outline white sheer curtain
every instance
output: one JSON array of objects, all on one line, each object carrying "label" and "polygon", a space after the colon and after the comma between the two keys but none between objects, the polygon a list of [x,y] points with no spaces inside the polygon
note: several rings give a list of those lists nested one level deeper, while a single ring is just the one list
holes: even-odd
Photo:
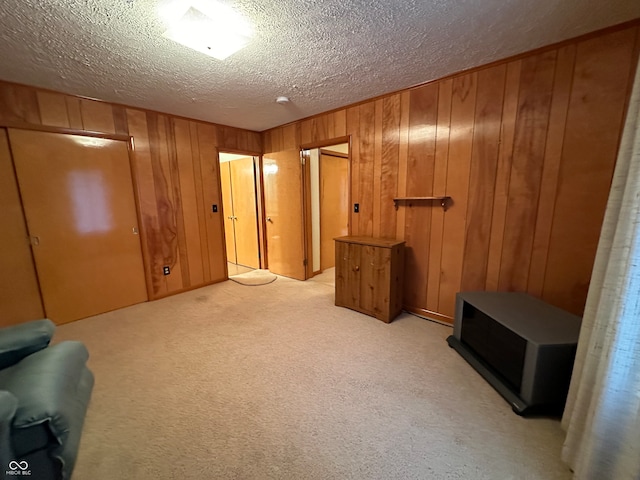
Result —
[{"label": "white sheer curtain", "polygon": [[636,73],[635,83],[630,103],[588,294],[571,385],[562,424],[568,432],[563,449],[563,458],[572,468],[576,479],[616,479],[640,479],[640,120],[640,67]]}]

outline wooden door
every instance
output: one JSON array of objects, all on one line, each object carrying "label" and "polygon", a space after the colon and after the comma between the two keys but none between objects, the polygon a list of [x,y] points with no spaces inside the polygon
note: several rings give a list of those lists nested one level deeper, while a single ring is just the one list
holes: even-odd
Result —
[{"label": "wooden door", "polygon": [[17,175],[45,308],[46,315],[57,323],[62,323],[146,301],[147,297],[130,166],[126,142],[88,137],[11,129],[9,133]]},{"label": "wooden door", "polygon": [[305,255],[304,240],[303,200],[302,183],[302,166],[300,160],[300,151],[293,149],[266,155],[263,159],[263,168],[266,226],[267,251],[269,270],[277,274],[305,281],[306,270],[304,264]]},{"label": "wooden door", "polygon": [[2,230],[0,237],[0,291],[0,327],[44,317],[44,313],[35,269],[17,183],[14,172],[6,130],[0,128],[0,223]]},{"label": "wooden door", "polygon": [[220,166],[221,183],[222,199],[224,219],[224,226],[225,238],[227,261],[235,264],[237,263],[236,252],[235,234],[234,229],[234,215],[232,191],[230,168],[230,162],[222,162]]},{"label": "wooden door", "polygon": [[321,271],[335,266],[335,249],[334,238],[348,235],[348,159],[322,153],[320,157],[320,203]]},{"label": "wooden door", "polygon": [[252,157],[229,161],[231,180],[235,237],[236,259],[235,263],[253,268],[259,268],[258,231],[254,162]]}]

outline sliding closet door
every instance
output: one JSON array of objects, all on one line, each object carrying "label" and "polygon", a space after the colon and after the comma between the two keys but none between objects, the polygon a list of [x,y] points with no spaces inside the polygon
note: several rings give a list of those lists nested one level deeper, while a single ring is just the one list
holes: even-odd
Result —
[{"label": "sliding closet door", "polygon": [[147,297],[127,143],[120,141],[70,135],[10,129],[9,135],[46,314],[58,324],[146,301]]},{"label": "sliding closet door", "polygon": [[222,162],[220,165],[221,189],[224,218],[224,225],[226,249],[227,261],[237,265],[237,263],[234,224],[234,208],[232,196],[232,191],[230,169],[229,162]]},{"label": "sliding closet door", "polygon": [[229,162],[231,177],[235,231],[236,263],[250,268],[259,268],[258,233],[257,213],[254,166],[254,161],[252,157],[248,157]]},{"label": "sliding closet door", "polygon": [[21,203],[12,163],[6,129],[0,129],[0,223],[2,230],[0,237],[0,291],[0,327],[44,317],[38,284]]}]

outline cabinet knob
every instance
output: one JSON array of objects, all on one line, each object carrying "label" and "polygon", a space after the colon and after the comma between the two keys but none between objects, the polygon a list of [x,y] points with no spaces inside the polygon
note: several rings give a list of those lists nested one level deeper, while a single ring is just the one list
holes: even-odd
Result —
[{"label": "cabinet knob", "polygon": [[357,265],[353,267],[353,270],[356,272],[360,271],[359,270],[359,266]]}]

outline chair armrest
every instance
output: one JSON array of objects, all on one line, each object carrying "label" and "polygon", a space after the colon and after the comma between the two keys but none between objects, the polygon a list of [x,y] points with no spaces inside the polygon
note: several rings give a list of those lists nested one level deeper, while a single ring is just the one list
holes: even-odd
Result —
[{"label": "chair armrest", "polygon": [[17,398],[7,391],[0,390],[0,468],[4,469],[10,461],[15,460],[13,457],[13,451],[11,447],[11,426],[17,409],[18,403]]},{"label": "chair armrest", "polygon": [[0,329],[0,370],[15,364],[27,356],[40,350],[47,347],[53,335],[55,328],[55,324],[47,319],[42,319]]}]

